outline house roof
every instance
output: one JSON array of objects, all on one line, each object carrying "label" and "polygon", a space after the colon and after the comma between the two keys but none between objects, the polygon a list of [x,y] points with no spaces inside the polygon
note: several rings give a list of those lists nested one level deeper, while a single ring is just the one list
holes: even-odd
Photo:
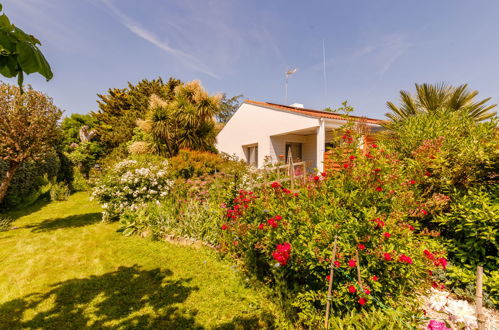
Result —
[{"label": "house roof", "polygon": [[[285,111],[294,113],[306,116],[321,118],[325,118],[339,120],[349,120],[341,115],[325,111],[289,106],[265,102],[261,102],[250,100],[245,100],[244,103],[255,105],[271,109]],[[348,118],[352,119],[356,121],[362,121],[367,123],[381,125],[386,121],[371,118],[354,116],[349,115]]]}]

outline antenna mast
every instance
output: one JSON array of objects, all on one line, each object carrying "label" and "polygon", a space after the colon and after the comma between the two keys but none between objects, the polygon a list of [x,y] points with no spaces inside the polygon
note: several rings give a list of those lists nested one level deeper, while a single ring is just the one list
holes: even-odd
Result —
[{"label": "antenna mast", "polygon": [[286,71],[285,74],[285,105],[287,105],[288,101],[288,79],[290,75],[296,73],[297,71],[296,67],[295,69],[291,69]]},{"label": "antenna mast", "polygon": [[324,94],[326,100],[327,98],[327,83],[326,66],[326,62],[325,41],[323,38],[323,45],[322,43],[323,49],[323,69],[324,87]]}]

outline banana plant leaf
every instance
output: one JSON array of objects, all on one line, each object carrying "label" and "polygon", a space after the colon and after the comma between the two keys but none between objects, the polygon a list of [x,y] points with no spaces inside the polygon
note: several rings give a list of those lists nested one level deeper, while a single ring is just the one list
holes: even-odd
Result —
[{"label": "banana plant leaf", "polygon": [[[8,78],[17,77],[19,86],[22,89],[24,74],[39,73],[48,80],[52,78],[53,74],[49,64],[40,50],[37,46],[41,45],[40,41],[33,36],[26,33],[11,23],[6,14],[0,15],[0,74]],[[2,6],[0,3],[0,13],[2,10]]]}]

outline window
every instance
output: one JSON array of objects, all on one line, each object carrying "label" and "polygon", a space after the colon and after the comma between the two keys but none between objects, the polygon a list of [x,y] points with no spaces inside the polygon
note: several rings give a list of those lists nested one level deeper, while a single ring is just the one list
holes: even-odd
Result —
[{"label": "window", "polygon": [[286,163],[289,162],[290,157],[292,158],[293,162],[298,162],[302,160],[302,143],[295,143],[287,142],[285,146],[286,149],[285,158]]},{"label": "window", "polygon": [[247,162],[249,165],[253,165],[257,167],[258,167],[258,145],[252,145],[254,146],[249,146],[245,148],[246,150],[246,156]]}]

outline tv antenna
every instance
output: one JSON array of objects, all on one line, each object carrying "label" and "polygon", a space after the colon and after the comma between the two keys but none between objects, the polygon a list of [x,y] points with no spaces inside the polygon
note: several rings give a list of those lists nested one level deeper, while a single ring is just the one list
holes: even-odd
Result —
[{"label": "tv antenna", "polygon": [[285,105],[287,105],[288,101],[288,80],[289,76],[297,72],[297,70],[295,67],[294,69],[290,69],[285,72]]}]

